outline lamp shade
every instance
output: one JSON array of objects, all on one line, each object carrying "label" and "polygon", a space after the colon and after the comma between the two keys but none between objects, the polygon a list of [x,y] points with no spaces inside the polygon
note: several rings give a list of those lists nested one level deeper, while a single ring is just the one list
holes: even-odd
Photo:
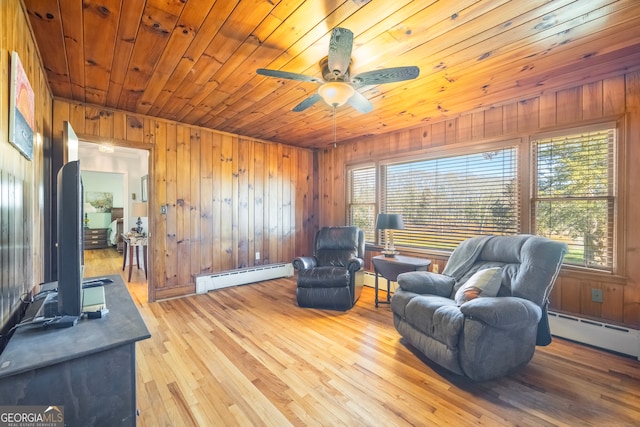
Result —
[{"label": "lamp shade", "polygon": [[318,92],[325,102],[330,105],[336,107],[343,105],[351,98],[355,91],[353,87],[349,84],[344,82],[329,82],[322,85],[318,88]]},{"label": "lamp shade", "polygon": [[401,214],[389,214],[381,213],[377,215],[376,228],[377,230],[396,229],[404,229],[403,218]]},{"label": "lamp shade", "polygon": [[147,215],[147,204],[138,202],[132,204],[132,216],[137,217],[146,217]]}]

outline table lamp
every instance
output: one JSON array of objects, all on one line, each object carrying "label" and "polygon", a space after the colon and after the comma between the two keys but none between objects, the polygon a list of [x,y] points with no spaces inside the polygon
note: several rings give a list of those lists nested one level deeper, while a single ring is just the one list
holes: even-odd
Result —
[{"label": "table lamp", "polygon": [[394,230],[399,230],[404,229],[402,214],[387,214],[381,213],[377,215],[376,230],[381,230],[385,231],[388,230],[388,238],[385,238],[385,248],[382,252],[385,257],[393,257],[400,253],[395,250],[393,238]]},{"label": "table lamp", "polygon": [[147,217],[147,204],[140,202],[136,202],[132,204],[132,216],[137,216],[138,218],[136,222],[137,226],[135,230],[137,234],[142,234],[142,222],[141,217]]},{"label": "table lamp", "polygon": [[88,213],[93,213],[97,212],[96,208],[94,206],[87,202],[85,202],[83,206],[84,216],[84,227],[89,229],[88,224],[89,222]]}]

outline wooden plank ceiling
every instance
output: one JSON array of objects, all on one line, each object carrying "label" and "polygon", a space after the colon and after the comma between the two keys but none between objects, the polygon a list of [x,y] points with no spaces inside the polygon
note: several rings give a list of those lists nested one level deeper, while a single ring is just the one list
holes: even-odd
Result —
[{"label": "wooden plank ceiling", "polygon": [[351,29],[355,35],[352,57],[352,75],[380,68],[415,65],[421,69],[419,77],[411,81],[363,87],[359,90],[374,104],[374,111],[362,115],[348,105],[338,108],[336,116],[337,142],[417,126],[421,123],[540,93],[548,89],[574,86],[640,67],[640,3],[636,0],[455,0],[289,0],[24,0],[53,94],[57,97],[164,118],[214,129],[302,147],[322,148],[333,143],[333,109],[321,101],[301,113],[290,110],[317,90],[318,84],[258,76],[256,68],[269,68],[321,77],[318,62],[327,55],[331,30],[337,26]]}]

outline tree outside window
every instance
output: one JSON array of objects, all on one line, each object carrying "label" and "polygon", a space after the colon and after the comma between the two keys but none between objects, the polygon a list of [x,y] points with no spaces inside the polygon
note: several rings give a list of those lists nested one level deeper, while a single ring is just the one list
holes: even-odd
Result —
[{"label": "tree outside window", "polygon": [[376,198],[376,168],[373,166],[357,168],[349,170],[349,189],[348,220],[350,225],[357,226],[364,231],[365,237],[365,241],[369,243],[375,243]]},{"label": "tree outside window", "polygon": [[536,171],[533,203],[535,230],[537,234],[564,241],[569,245],[569,253],[565,258],[565,263],[592,268],[609,270],[613,269],[614,189],[614,153],[616,133],[614,128],[535,140],[533,146]]}]

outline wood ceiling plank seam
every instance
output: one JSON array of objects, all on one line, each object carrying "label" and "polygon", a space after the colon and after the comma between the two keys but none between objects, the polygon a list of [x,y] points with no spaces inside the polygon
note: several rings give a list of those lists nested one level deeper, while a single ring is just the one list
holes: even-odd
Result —
[{"label": "wood ceiling plank seam", "polygon": [[[238,50],[239,53],[246,49],[248,51],[244,54],[233,55],[211,78],[212,82],[203,85],[202,90],[198,96],[193,101],[194,106],[198,106],[207,105],[206,110],[204,108],[194,109],[182,117],[182,120],[189,122],[197,123],[200,118],[207,113],[209,109],[215,107],[205,101],[212,92],[216,91],[221,82],[225,82],[225,76],[218,74],[225,68],[224,66],[229,65],[226,69],[232,69],[234,64],[234,60],[241,61],[248,57],[256,50],[258,43],[252,46],[245,42]],[[219,88],[220,92],[226,95],[224,98],[219,98],[217,105],[221,103],[231,95],[222,87]],[[230,73],[226,78],[238,78],[238,75]]]},{"label": "wood ceiling plank seam", "polygon": [[[282,52],[277,52],[269,57],[274,58],[276,57],[281,59],[285,58],[289,61],[297,56],[290,53],[293,52],[308,52],[311,48],[323,51],[318,55],[313,55],[313,60],[308,62],[310,71],[313,64],[316,68],[315,74],[319,77],[321,77],[317,64],[317,58],[325,56],[328,48],[324,43],[320,43],[324,38],[328,36],[325,27],[322,23],[318,23],[301,38],[296,41],[291,47]],[[251,62],[252,66],[245,73],[247,81],[240,84],[236,84],[234,88],[227,90],[234,95],[239,92],[246,92],[250,91],[255,81],[259,84],[264,80],[255,74],[255,69],[261,67],[253,60],[247,57],[247,62]],[[280,43],[283,37],[280,34],[288,35],[290,26],[285,21],[279,29],[285,33],[274,31],[262,44],[263,47],[272,43],[271,39],[275,37]],[[346,11],[337,11],[340,15],[351,14],[351,10],[347,9]],[[261,59],[267,67],[267,60],[261,55]],[[345,2],[343,5],[353,6],[352,2]],[[303,44],[305,47],[298,46]],[[294,16],[293,19],[299,19]]]},{"label": "wood ceiling plank seam", "polygon": [[[168,33],[166,29],[175,26],[175,21],[171,22],[164,22],[164,25],[158,22],[158,14],[166,13],[157,9],[152,14],[147,6],[142,21],[131,56],[127,73],[125,77],[122,94],[118,102],[118,107],[127,111],[137,112],[137,108],[138,102],[144,91],[154,68],[169,40]],[[178,20],[176,16],[165,15],[165,18]]]},{"label": "wood ceiling plank seam", "polygon": [[[182,12],[172,32],[166,47],[163,51],[161,56],[155,68],[150,82],[139,100],[138,111],[143,114],[147,114],[154,101],[165,86],[169,79],[173,74],[179,63],[181,58],[185,55],[211,11],[214,2],[210,2],[208,8],[203,6],[203,2],[188,2]],[[202,13],[204,8],[207,13]]]},{"label": "wood ceiling plank seam", "polygon": [[[459,59],[461,65],[464,62],[471,65],[481,57],[483,56],[482,52],[492,52],[489,56],[496,57],[515,51],[517,56],[523,50],[533,44],[532,42],[544,40],[550,40],[547,50],[556,43],[551,40],[559,34],[564,34],[568,31],[575,33],[573,22],[582,16],[574,16],[573,18],[567,17],[567,21],[559,23],[556,25],[537,32],[535,37],[524,38],[524,34],[530,33],[530,27],[526,24],[534,24],[535,20],[529,21],[512,29],[515,33],[504,34],[484,40],[478,43],[471,45],[466,49],[462,49],[463,46],[456,45],[450,45],[449,49],[437,53],[443,56]],[[446,69],[447,75],[459,65],[450,62]],[[528,56],[535,56],[546,50],[541,49],[533,53],[528,53]],[[594,20],[598,17],[595,12],[589,14]],[[475,47],[477,50],[469,52],[470,47]],[[459,72],[464,73],[466,70],[462,67]],[[437,69],[434,65],[433,69]],[[460,50],[453,51],[459,48]]]},{"label": "wood ceiling plank seam", "polygon": [[[170,117],[174,120],[180,121],[180,115],[191,110],[197,105],[192,99],[202,93],[204,85],[208,83],[209,77],[223,65],[217,60],[213,54],[213,46],[222,38],[227,37],[220,34],[225,30],[221,28],[202,55],[196,61],[192,69],[197,69],[197,74],[193,73],[187,74],[176,90],[181,95],[172,99],[165,105],[160,113],[163,117]],[[218,82],[210,81],[209,84],[218,87]],[[191,99],[191,105],[186,101]]]},{"label": "wood ceiling plank seam", "polygon": [[[383,95],[384,95],[384,93],[380,94]],[[370,99],[374,99],[375,100],[374,98],[370,98]],[[385,91],[385,93],[386,93],[386,92]]]},{"label": "wood ceiling plank seam", "polygon": [[[266,95],[258,98],[265,99],[265,96],[272,93],[279,88],[281,88],[286,85],[291,88],[291,90],[303,91],[307,95],[315,91],[316,87],[312,87],[310,91],[306,91],[303,86],[310,86],[308,85],[303,85],[294,83],[290,81],[283,82],[283,84],[277,83],[272,83],[274,79],[263,79],[267,80],[259,83],[262,92]],[[238,94],[243,93],[247,90],[252,92],[253,97],[256,91],[246,87],[251,81],[255,80],[255,74],[252,68],[250,71],[246,72],[247,79],[248,83],[243,86],[241,90],[235,90],[231,91],[232,95],[231,96],[236,98],[229,100],[228,105],[235,105],[237,99],[246,99]],[[264,86],[262,86],[263,83],[271,85],[275,89],[264,91]]]},{"label": "wood ceiling plank seam", "polygon": [[[269,98],[264,98],[258,103],[253,103],[240,113],[236,111],[234,115],[230,117],[226,117],[219,115],[213,116],[220,119],[220,125],[230,123],[234,129],[243,128],[248,125],[251,125],[259,120],[269,122],[268,117],[272,113],[278,109],[291,110],[291,105],[295,105],[299,100],[298,92],[305,89],[298,87],[296,90],[288,91],[278,96],[275,100],[268,102]],[[260,112],[260,117],[257,116],[252,119],[248,116],[256,112]],[[315,87],[304,93],[307,96],[315,92]]]},{"label": "wood ceiling plank seam", "polygon": [[153,102],[148,114],[159,115],[163,111],[166,104],[171,99],[173,95],[183,83],[187,77],[194,73],[202,71],[195,67],[198,58],[200,58],[209,46],[220,29],[226,18],[232,11],[235,7],[238,1],[233,2],[231,1],[215,1],[200,30],[185,53],[157,98]]},{"label": "wood ceiling plank seam", "polygon": [[56,95],[72,99],[72,89],[66,57],[67,53],[65,49],[62,49],[62,55],[59,48],[65,46],[62,28],[62,16],[58,5],[57,0],[23,0],[28,14],[31,18],[31,25],[42,61],[47,65],[44,67],[51,86],[57,89]]},{"label": "wood ceiling plank seam", "polygon": [[[504,79],[498,79],[497,80],[501,81]],[[473,80],[473,78],[468,79],[471,80]],[[468,94],[467,95],[468,97]]]},{"label": "wood ceiling plank seam", "polygon": [[273,6],[265,2],[260,2],[258,6],[245,2],[238,5],[228,17],[205,51],[200,59],[210,57],[209,66],[206,70],[202,70],[203,78],[196,80],[197,91],[192,91],[190,98],[194,100],[190,103],[180,101],[175,103],[173,110],[176,120],[181,121],[197,104],[203,96],[202,94],[212,87],[217,88],[220,82],[212,81],[211,77],[233,54],[251,34],[270,12]]},{"label": "wood ceiling plank seam", "polygon": [[[322,21],[310,21],[308,15],[309,11],[301,8],[296,8],[284,21],[276,20],[270,20],[269,17],[265,18],[255,30],[252,34],[258,41],[255,51],[256,56],[262,57],[261,53],[263,50],[272,51],[271,46],[276,44],[288,46],[284,51],[279,51],[286,56],[290,57],[296,55],[295,45],[309,32],[309,25],[315,26],[319,25]],[[230,74],[238,69],[243,62],[250,58],[248,55],[242,55],[242,60],[236,68],[232,70],[227,70],[224,67],[213,77],[219,81],[223,81],[225,76]],[[249,68],[245,68],[245,72],[253,76],[256,68],[253,68],[252,73],[248,73]],[[268,32],[268,37],[264,38],[257,35]],[[245,83],[236,84],[234,89],[241,87]],[[298,25],[300,21],[305,22],[305,26]],[[272,22],[278,23],[275,27]],[[251,36],[246,40],[251,41]]]},{"label": "wood ceiling plank seam", "polygon": [[[260,112],[264,117],[275,112],[272,108],[289,110],[292,103],[297,101],[299,95],[287,92],[275,98],[269,106],[270,108],[266,112],[262,107],[263,103],[261,102],[256,104],[252,99],[247,99],[248,103],[244,102],[245,107],[238,107],[240,102],[236,102],[227,109],[230,113],[222,112],[214,116],[227,120],[232,120],[233,125],[237,126],[244,122],[244,117],[239,114],[247,114],[255,112]],[[313,91],[308,92],[313,94]]]},{"label": "wood ceiling plank seam", "polygon": [[[461,43],[466,40],[464,37],[455,37],[463,27],[456,27],[453,36],[447,32],[443,32],[439,37],[432,39],[430,45],[423,44],[418,48],[422,51],[412,51],[412,56],[425,57],[430,53],[433,57],[447,57],[454,56],[454,52],[445,52],[435,51],[432,47],[440,45],[439,40],[446,40],[446,45],[452,49],[459,47],[461,51],[463,46]],[[485,33],[492,27],[502,27],[502,25],[495,26],[496,18],[489,14],[486,16],[473,16],[473,20],[482,19],[488,24],[474,31],[478,35],[475,37],[482,37],[486,39]],[[424,77],[424,68],[436,70],[446,65],[436,60],[432,67],[424,67],[421,69],[422,73],[421,77]],[[471,58],[476,58],[488,49],[480,49],[478,52],[470,55]],[[502,38],[507,41],[511,39],[511,35],[506,35]],[[502,45],[492,39],[490,45]],[[476,44],[474,39],[468,46]],[[460,38],[464,39],[459,42],[455,40]]]},{"label": "wood ceiling plank seam", "polygon": [[109,84],[105,105],[113,108],[117,107],[124,85],[126,74],[133,50],[134,45],[142,21],[142,17],[144,10],[144,2],[132,1],[122,1],[121,14],[118,24],[118,29],[114,47],[114,56],[110,67]]},{"label": "wood ceiling plank seam", "polygon": [[[438,74],[446,74],[450,80],[456,80],[452,73],[457,67],[460,75],[466,75],[466,70],[465,65],[462,65],[464,59],[467,67],[473,68],[475,62],[482,54],[482,52],[493,52],[490,56],[497,57],[496,52],[505,53],[509,51],[506,48],[501,50],[500,46],[506,45],[501,43],[492,38],[486,40],[475,46],[480,48],[476,51],[469,52],[465,50],[461,50],[454,52],[452,50],[458,46],[456,45],[450,47],[451,52],[443,51],[439,54],[451,58],[455,58],[459,60],[461,64],[456,64],[452,62],[448,63],[445,69],[437,69],[437,66],[426,68],[437,71],[430,76],[433,78]],[[554,36],[560,32],[567,31],[565,27],[554,30],[550,28],[536,34],[536,38],[543,38],[550,35]],[[515,45],[524,38],[518,38],[518,41],[512,43],[509,52],[516,49]],[[508,41],[509,35],[505,35],[501,36],[503,40]],[[524,49],[525,45],[518,45],[518,49]],[[420,78],[426,78],[427,76],[423,74]],[[523,28],[524,25],[518,26]],[[485,65],[486,58],[483,62]],[[437,63],[437,60],[432,63]]]},{"label": "wood ceiling plank seam", "polygon": [[[372,89],[370,88],[368,89],[366,90],[369,91]],[[492,17],[488,17],[492,19],[494,18]],[[476,16],[477,15],[474,15],[474,19]],[[447,21],[449,20],[444,20]],[[443,22],[442,20],[441,22]],[[492,20],[491,22],[493,22]],[[364,92],[363,90],[362,92]],[[357,40],[356,41],[357,43]]]},{"label": "wood ceiling plank seam", "polygon": [[83,102],[86,102],[85,91],[84,50],[84,32],[83,9],[82,4],[73,2],[60,2],[59,4],[62,27],[63,37],[65,41],[65,48],[70,81],[73,99]]},{"label": "wood ceiling plank seam", "polygon": [[[470,19],[465,12],[486,3],[480,3],[476,0],[464,0],[456,3],[446,2],[438,2],[419,12],[406,17],[385,28],[378,24],[362,34],[357,34],[352,55],[357,69],[353,70],[352,75],[357,75],[359,70],[367,70],[380,62],[380,57],[393,58],[405,51],[411,51],[418,45],[430,44],[431,39],[438,36],[437,28],[442,27],[442,31],[450,31],[462,25]],[[405,28],[405,32],[428,34],[427,38],[409,38],[401,43],[393,35],[391,31],[400,27]],[[372,43],[376,47],[372,50],[368,50]],[[391,23],[391,16],[384,20]],[[375,34],[370,34],[375,27]],[[389,46],[388,51],[383,48]]]},{"label": "wood ceiling plank seam", "polygon": [[[631,73],[640,69],[640,52],[634,52],[626,56],[615,58],[611,58],[607,55],[596,58],[598,59],[586,58],[585,60],[596,63],[588,64],[590,68],[566,66],[566,73],[560,77],[548,76],[551,80],[550,84],[545,83],[548,79],[533,79],[529,82],[519,80],[517,87],[535,86],[541,88],[541,92],[544,93],[549,90],[557,90],[558,87],[563,88],[567,88],[574,84],[576,77],[584,78],[585,83],[589,83],[603,79],[609,78],[622,73]],[[513,87],[507,87],[501,90],[492,92],[498,95],[504,92],[513,92]],[[605,59],[607,63],[600,62]],[[628,64],[635,64],[633,67]]]},{"label": "wood ceiling plank seam", "polygon": [[[287,124],[290,126],[291,126],[291,123]],[[294,125],[295,127],[295,124]]]},{"label": "wood ceiling plank seam", "polygon": [[[115,45],[115,41],[117,34],[118,18],[120,14],[120,0],[101,0],[100,4],[94,3],[84,3],[82,11],[82,24],[84,28],[83,53],[84,60],[83,65],[85,92],[86,101],[103,106],[106,101],[106,93],[108,89],[110,71],[115,53],[113,49]],[[102,93],[102,97],[91,96],[91,92]]]},{"label": "wood ceiling plank seam", "polygon": [[[244,102],[248,93],[254,96],[255,90],[252,89],[252,82],[256,82],[258,77],[255,73],[255,62],[251,58],[247,58],[247,62],[251,62],[253,66],[245,72],[246,80],[242,85],[237,84],[231,89],[227,90],[231,95],[232,99],[227,102],[230,106],[241,100]],[[309,36],[313,32],[326,36],[326,32],[323,28],[322,22],[315,25],[313,29],[305,34],[304,38],[308,40]],[[281,58],[289,55],[296,48],[291,48],[277,55]],[[290,25],[286,21],[282,26],[286,32]],[[280,39],[279,34],[275,32],[269,37]],[[207,115],[213,116],[217,115],[216,110]],[[258,84],[261,85],[263,80],[273,80],[271,79],[260,79]],[[322,39],[318,39],[311,44],[317,44]],[[298,39],[294,44],[299,44],[302,39]],[[342,14],[352,13],[349,9]],[[291,87],[293,82],[287,82],[286,84]],[[306,10],[302,10],[303,16],[306,16]],[[300,19],[295,16],[291,16],[293,20]],[[319,68],[316,72],[320,78]],[[322,47],[326,52],[327,48],[323,45]],[[296,88],[300,88],[300,85],[295,85]],[[298,8],[296,12],[301,11]],[[280,85],[276,85],[275,87],[280,87]],[[350,2],[346,4],[352,5]],[[272,92],[266,92],[267,94]]]},{"label": "wood ceiling plank seam", "polygon": [[[451,3],[438,2],[437,0],[421,1],[406,0],[402,2],[394,2],[393,6],[396,10],[392,14],[383,9],[374,12],[367,9],[362,9],[366,16],[372,15],[380,17],[376,20],[368,20],[369,27],[357,33],[354,42],[354,50],[360,46],[367,44],[380,33],[392,30],[404,25],[407,20],[416,15],[422,16],[422,21],[427,21],[433,17],[432,8],[438,4],[451,6]],[[462,3],[456,3],[456,8],[460,7]],[[370,7],[368,3],[366,7]]]},{"label": "wood ceiling plank seam", "polygon": [[[413,53],[414,49],[422,48],[436,55],[432,46],[439,44],[439,40],[446,40],[446,45],[456,45],[472,35],[480,35],[486,38],[485,31],[496,27],[496,22],[503,22],[502,15],[509,16],[504,9],[513,10],[512,3],[484,3],[469,2],[458,5],[457,12],[452,14],[448,10],[438,14],[430,14],[428,20],[415,15],[401,23],[413,33],[423,31],[429,34],[428,38],[419,38],[417,43],[412,41],[417,38],[409,36],[405,43],[397,45],[388,42],[380,43],[379,39],[385,37],[396,38],[390,32],[381,33],[371,41],[376,48],[374,54],[366,53],[367,60],[364,67],[369,67],[371,63],[381,63],[389,66],[398,65],[388,61],[403,54]],[[361,49],[356,49],[353,55],[361,56]],[[534,2],[527,2],[528,8],[539,4]],[[363,45],[362,50],[368,49],[368,45]],[[382,48],[388,46],[392,49],[386,50]],[[519,5],[519,10],[524,6]],[[385,58],[383,63],[380,58]]]},{"label": "wood ceiling plank seam", "polygon": [[[266,45],[271,43],[271,38],[275,38],[286,45],[294,44],[300,39],[299,35],[309,31],[305,28],[302,28],[296,32],[292,32],[291,29],[296,27],[295,23],[300,21],[300,17],[296,17],[299,12],[304,18],[309,15],[309,10],[297,8],[282,22],[271,33],[265,41],[256,43],[253,35],[248,36],[247,40],[234,54],[237,60],[229,59],[211,78],[219,83],[225,83],[225,86],[220,89],[231,96],[239,92],[239,88],[243,86],[255,76],[255,68],[242,67],[242,64],[249,62],[255,64],[255,60],[250,59],[261,49]],[[205,111],[197,115],[191,114],[182,119],[198,123],[209,112]],[[260,28],[266,22],[271,22],[267,16],[254,32],[261,32]],[[288,36],[292,40],[288,42],[282,41],[284,36]],[[204,92],[201,96],[200,102],[208,96]],[[288,54],[292,50],[287,50],[284,54]],[[244,79],[240,79],[240,74],[244,75]],[[228,81],[235,82],[229,86]],[[284,33],[279,32],[279,30],[284,29]],[[233,73],[233,79],[228,79]],[[245,70],[239,74],[238,70]],[[248,52],[242,52],[245,48]],[[203,90],[206,92],[209,87]]]},{"label": "wood ceiling plank seam", "polygon": [[[243,51],[245,48],[254,52],[261,47],[257,44],[251,45],[245,43],[235,53],[234,57],[238,58],[241,64],[252,57],[247,51],[246,55]],[[198,114],[195,108],[190,115],[183,118],[183,120],[199,122],[207,112]],[[228,84],[220,89],[231,96],[239,92],[236,88],[242,86],[242,83],[229,87]],[[213,80],[220,83],[229,81],[224,76],[219,74],[222,72],[227,70],[223,66],[213,78]],[[244,81],[251,79],[254,75],[254,71],[252,70],[244,73]],[[200,102],[208,96],[205,90],[196,101]],[[230,73],[229,76],[233,75],[233,80],[235,83],[239,78],[239,73]],[[234,65],[234,60],[230,59],[225,65],[229,64]],[[241,69],[241,65],[238,65],[235,70]],[[246,93],[245,96],[241,96],[241,99],[246,100]],[[221,106],[224,104],[218,104]]]},{"label": "wood ceiling plank seam", "polygon": [[[174,28],[185,3],[179,2],[164,2],[160,0],[150,0],[146,4],[137,36],[123,85],[123,92],[118,103],[118,107],[127,111],[135,112],[139,97],[146,87],[148,79],[169,39],[169,30]],[[173,8],[167,6],[174,3]]]},{"label": "wood ceiling plank seam", "polygon": [[[450,19],[451,13],[450,9],[445,12],[441,12],[440,16],[434,16],[430,14],[430,19],[434,19],[436,20],[440,19],[442,23],[442,21],[449,21]],[[291,85],[291,90],[297,89],[299,87],[303,85],[296,85],[295,87]],[[469,1],[468,4],[471,5],[476,4],[476,1]],[[358,43],[359,38],[356,38],[354,45],[357,45]],[[458,4],[455,6],[459,7],[463,7],[466,5],[464,4],[462,5]],[[398,44],[396,40],[396,42],[394,45]],[[411,48],[407,48],[408,51]],[[389,56],[393,57],[393,54]],[[242,113],[246,113],[246,110],[245,112]]]},{"label": "wood ceiling plank seam", "polygon": [[[154,111],[156,101],[171,102],[179,110],[190,103],[199,106],[184,119],[219,130],[264,138],[273,134],[275,142],[307,145],[314,140],[324,144],[332,116],[328,108],[318,104],[304,113],[292,114],[289,108],[315,90],[317,86],[256,76],[254,72],[260,62],[280,61],[291,66],[308,62],[310,71],[319,72],[313,52],[326,53],[326,48],[313,42],[329,36],[324,26],[334,22],[349,28],[360,28],[354,47],[354,55],[365,53],[368,45],[377,45],[377,49],[363,60],[357,57],[352,74],[369,69],[364,61],[379,67],[408,64],[404,57],[413,58],[422,71],[420,78],[400,84],[369,86],[359,89],[376,107],[372,114],[361,116],[347,107],[337,111],[338,128],[343,140],[364,130],[369,134],[388,132],[399,126],[417,126],[427,120],[455,115],[462,108],[478,109],[489,103],[493,105],[530,93],[534,95],[572,84],[571,79],[597,79],[635,71],[640,36],[632,23],[640,17],[640,4],[631,0],[564,0],[527,2],[515,8],[508,4],[479,1],[464,10],[459,3],[418,0],[398,6],[389,15],[383,11],[370,20],[371,12],[381,2],[373,2],[355,9],[353,0],[338,0],[325,7],[326,23],[309,30],[303,36],[277,28],[283,24],[275,18],[255,28],[254,35],[259,40],[270,33],[273,46],[244,40],[212,75],[200,75],[203,86],[196,88],[198,98],[186,101],[189,91],[165,92],[169,84],[182,89],[181,80],[167,79],[166,72],[191,74],[192,63],[175,55],[166,68],[162,55],[149,72],[159,73],[146,84],[147,96],[158,93],[151,106],[136,104],[134,108]],[[106,94],[87,82],[78,69],[77,46],[71,46],[73,36],[64,26],[77,19],[60,18],[60,33],[29,13],[35,39],[48,30],[47,41],[61,36],[63,51],[55,58],[66,57],[68,79],[52,76],[48,63],[45,67],[54,96],[76,99],[79,91],[84,102],[100,105],[126,95],[123,84],[117,85],[118,75],[125,76],[130,64],[125,63],[125,71],[118,70],[120,52],[114,56]],[[315,11],[311,5],[299,0],[295,3],[279,2],[271,9],[271,17],[284,18],[293,10]],[[123,47],[127,62],[134,59],[132,44],[136,33],[127,43],[120,39],[126,18],[117,24],[117,43]],[[439,7],[452,13],[441,23],[430,21]],[[188,47],[209,44],[211,40],[198,40],[198,33]],[[600,31],[595,25],[617,25],[614,29]],[[275,50],[278,41],[284,41],[289,50]],[[122,2],[120,14],[131,4],[141,2]],[[96,34],[92,33],[81,39],[88,41]],[[44,64],[44,48],[38,44]],[[60,16],[66,17],[65,9],[60,7]],[[83,78],[85,90],[76,81]],[[294,50],[293,40],[303,51]],[[133,28],[138,32],[140,18]],[[469,22],[451,28],[465,19]],[[158,81],[167,80],[164,88]],[[177,5],[161,5],[170,9]],[[96,53],[84,45],[84,50]]]},{"label": "wood ceiling plank seam", "polygon": [[261,67],[275,69],[280,69],[287,67],[291,70],[303,70],[295,72],[307,73],[321,77],[317,64],[328,53],[331,31],[334,26],[327,26],[326,19],[342,23],[358,9],[352,2],[347,1],[335,8],[325,20],[315,21],[313,25],[308,25],[303,36],[287,45],[286,41],[290,26],[296,26],[297,22],[302,21],[309,24],[308,17],[293,15],[283,22],[281,26],[264,41],[276,45],[283,45],[287,46],[277,54],[261,59],[262,64],[256,64],[257,68]]},{"label": "wood ceiling plank seam", "polygon": [[[627,20],[624,27],[619,26],[613,30],[609,29],[598,32],[593,32],[586,26],[574,26],[570,34],[575,35],[583,34],[581,38],[572,38],[559,41],[553,41],[558,33],[553,34],[537,43],[535,47],[532,43],[526,46],[529,52],[535,51],[535,55],[531,54],[528,62],[523,64],[520,62],[522,58],[521,51],[511,51],[500,56],[484,59],[483,64],[484,72],[497,70],[510,65],[522,70],[527,69],[531,70],[535,68],[551,70],[568,64],[572,59],[579,58],[597,51],[604,52],[611,51],[613,47],[608,38],[615,40],[619,38],[629,38],[629,31],[638,34],[637,24],[632,20]],[[462,67],[459,71],[452,67],[449,71],[449,76],[453,76],[456,72],[466,79],[472,79],[476,77],[477,71],[470,72]],[[544,65],[536,64],[537,61],[543,61]],[[553,57],[553,60],[545,60],[545,57]],[[561,46],[562,50],[558,52],[556,48]],[[638,13],[640,13],[640,5],[638,5]],[[608,18],[602,16],[602,21]],[[579,53],[572,53],[576,49]],[[564,32],[558,34],[565,36]],[[623,15],[626,11],[620,11]]]},{"label": "wood ceiling plank seam", "polygon": [[[516,85],[510,92],[506,92],[501,98],[496,97],[492,98],[493,102],[489,105],[473,103],[478,98],[472,98],[472,101],[468,101],[469,97],[469,92],[465,90],[459,90],[452,102],[462,106],[456,110],[448,113],[443,117],[460,114],[460,110],[465,111],[469,111],[480,108],[486,108],[512,101],[522,95],[523,90],[528,90],[520,85]],[[610,71],[610,65],[604,63],[601,67],[609,71],[598,74],[593,74],[594,67],[588,67],[592,74],[591,76],[575,76],[581,73],[581,69],[575,70],[574,75],[562,83],[565,87],[569,87],[575,82],[577,77],[592,80],[606,77],[617,73]],[[640,51],[636,56],[637,69],[640,69]],[[631,62],[627,59],[622,59],[620,68],[625,68],[621,65]],[[554,90],[557,84],[552,87],[544,88],[543,91]],[[538,95],[542,92],[539,89]],[[417,116],[422,116],[418,112]],[[587,72],[584,70],[583,74]]]}]

